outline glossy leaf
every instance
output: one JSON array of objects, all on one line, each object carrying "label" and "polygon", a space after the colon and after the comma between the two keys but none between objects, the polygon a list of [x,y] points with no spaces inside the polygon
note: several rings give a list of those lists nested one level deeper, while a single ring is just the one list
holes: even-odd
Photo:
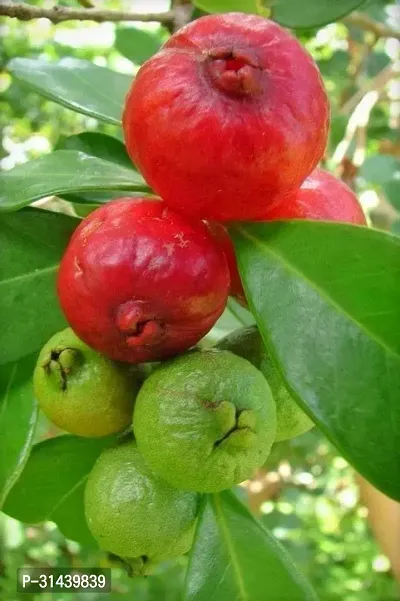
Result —
[{"label": "glossy leaf", "polygon": [[1,333],[0,364],[11,362],[40,349],[50,336],[66,325],[57,301],[55,289],[56,273],[60,259],[69,239],[79,220],[68,216],[38,209],[26,209],[16,213],[0,215],[0,254],[1,258],[0,281],[0,329]]},{"label": "glossy leaf", "polygon": [[300,8],[298,0],[272,0],[265,3],[272,8],[272,18],[284,26],[294,28],[310,28],[319,27],[331,22],[336,21],[352,11],[362,4],[365,0],[303,0]]},{"label": "glossy leaf", "polygon": [[133,165],[131,160],[122,141],[114,137],[102,133],[85,131],[79,134],[61,138],[56,146],[56,150],[69,150],[76,151],[111,162],[115,162],[119,165],[132,169]]},{"label": "glossy leaf", "polygon": [[220,601],[263,601],[267,599],[283,601],[303,601],[316,599],[315,594],[305,578],[299,573],[285,550],[230,491],[204,499],[195,538],[190,557],[183,601],[210,601],[214,599]]},{"label": "glossy leaf", "polygon": [[363,227],[306,221],[240,225],[232,229],[241,275],[249,302],[265,342],[269,348],[293,396],[357,470],[389,496],[400,500],[400,286],[400,240],[393,236]]},{"label": "glossy leaf", "polygon": [[[133,168],[132,162],[127,152],[123,142],[111,136],[95,132],[84,132],[79,134],[67,137],[61,138],[56,146],[56,150],[72,150],[82,152],[88,155],[116,163],[122,167]],[[62,194],[62,197],[74,203],[92,203],[101,204],[120,197],[123,195],[119,190],[102,192],[101,191],[82,193],[78,195],[70,194]]]},{"label": "glossy leaf", "polygon": [[87,61],[68,57],[52,63],[43,60],[23,58],[14,58],[8,65],[8,69],[16,79],[25,84],[40,94],[76,112],[88,115],[109,123],[120,124],[125,97],[132,81],[131,77],[94,64]]},{"label": "glossy leaf", "polygon": [[84,545],[97,546],[89,531],[85,520],[83,500],[84,489],[88,475],[101,451],[110,444],[110,438],[91,439],[66,435],[44,441],[34,446],[30,457],[20,478],[8,496],[3,511],[11,517],[26,523],[32,524],[44,521],[54,521],[65,536]]},{"label": "glossy leaf", "polygon": [[120,53],[135,64],[140,65],[142,64],[159,50],[164,41],[161,32],[157,32],[149,31],[132,27],[118,27],[116,30],[115,47]]},{"label": "glossy leaf", "polygon": [[37,357],[31,355],[17,362],[0,366],[0,510],[9,492],[21,473],[29,456],[32,444],[37,417],[37,405],[34,399],[32,388],[32,373]]},{"label": "glossy leaf", "polygon": [[13,211],[44,197],[61,194],[101,190],[119,190],[135,192],[149,192],[148,188],[140,174],[132,168],[128,168],[73,150],[59,150],[16,167],[0,174],[0,211]]},{"label": "glossy leaf", "polygon": [[210,13],[220,13],[236,11],[247,13],[257,13],[261,4],[261,2],[257,0],[194,0],[193,4],[200,9]]}]

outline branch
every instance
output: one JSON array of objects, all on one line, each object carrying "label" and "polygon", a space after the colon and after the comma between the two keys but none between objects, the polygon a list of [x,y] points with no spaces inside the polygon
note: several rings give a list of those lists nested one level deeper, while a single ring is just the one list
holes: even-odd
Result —
[{"label": "branch", "polygon": [[343,21],[346,25],[351,25],[356,26],[364,30],[372,33],[378,38],[394,38],[400,40],[400,31],[378,22],[372,19],[365,14],[360,12],[355,11],[344,18]]},{"label": "branch", "polygon": [[57,6],[50,8],[45,8],[19,3],[6,3],[0,3],[0,15],[18,19],[24,21],[42,18],[48,18],[53,24],[71,20],[103,22],[135,21],[148,22],[154,21],[166,24],[173,21],[174,16],[172,11],[160,13],[152,13],[144,14],[92,8],[84,9],[76,9],[67,7]]},{"label": "branch", "polygon": [[371,91],[381,91],[396,74],[396,66],[392,63],[388,65],[372,79],[368,81],[365,86],[357,91],[340,109],[340,114],[346,115],[351,113],[366,94]]}]

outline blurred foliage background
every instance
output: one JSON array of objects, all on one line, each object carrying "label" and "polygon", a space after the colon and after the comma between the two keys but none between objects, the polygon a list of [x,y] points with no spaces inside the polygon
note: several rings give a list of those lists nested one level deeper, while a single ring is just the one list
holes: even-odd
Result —
[{"label": "blurred foliage background", "polygon": [[[398,589],[390,570],[390,564],[373,538],[366,519],[368,511],[359,501],[359,494],[352,469],[316,429],[292,442],[277,444],[265,470],[238,492],[249,497],[250,506],[292,553],[300,569],[307,573],[322,601],[391,601],[399,598]],[[368,0],[358,8],[365,20],[349,17],[318,29],[295,31],[297,35],[318,62],[330,97],[332,109],[332,130],[324,165],[344,179],[357,192],[372,224],[400,235],[400,143],[398,135],[400,122],[399,40],[378,35],[379,27],[398,28],[400,19],[398,3],[384,0]],[[6,169],[51,151],[60,137],[75,134],[85,130],[98,131],[120,137],[120,130],[64,108],[26,89],[7,73],[7,62],[14,57],[43,58],[52,62],[68,56],[90,60],[95,64],[133,75],[143,60],[150,56],[169,35],[167,29],[155,23],[114,24],[73,21],[54,25],[44,19],[23,23],[14,19],[3,19],[1,26],[0,71],[0,122],[1,130],[0,167]],[[84,599],[114,599],[128,593],[133,601],[178,601],[186,558],[162,567],[156,577],[131,580],[125,568],[114,559],[65,539],[51,522],[38,526],[24,526],[0,513],[0,598],[6,601],[16,600],[16,568],[23,566],[113,566],[113,592],[109,595],[84,594]],[[131,10],[137,12],[160,12],[171,8],[168,0],[93,0],[95,7]],[[247,322],[251,318],[232,301],[225,314],[211,334],[212,341]],[[37,433],[37,441],[56,434],[43,418]],[[32,0],[29,4],[41,6],[55,5],[47,0]],[[78,7],[76,0],[60,0],[59,5]],[[57,599],[80,600],[80,595],[58,595]],[[22,595],[28,601],[39,596]],[[54,597],[42,594],[41,601]]]}]

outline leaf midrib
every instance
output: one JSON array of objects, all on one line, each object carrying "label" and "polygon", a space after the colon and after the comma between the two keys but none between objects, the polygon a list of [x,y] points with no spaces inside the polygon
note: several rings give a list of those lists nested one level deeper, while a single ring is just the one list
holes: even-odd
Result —
[{"label": "leaf midrib", "polygon": [[8,285],[16,282],[17,281],[22,281],[31,279],[35,279],[37,276],[41,276],[44,274],[55,272],[58,269],[59,263],[42,269],[38,268],[31,272],[19,275],[12,278],[5,279],[0,281],[0,290],[3,285]]},{"label": "leaf midrib", "polygon": [[236,229],[240,232],[242,236],[254,243],[254,245],[260,248],[277,259],[290,271],[308,283],[310,287],[319,293],[321,297],[325,299],[327,303],[334,307],[345,317],[358,326],[361,331],[385,349],[387,353],[391,354],[400,359],[400,356],[395,349],[393,349],[387,345],[386,341],[382,340],[375,332],[371,332],[364,324],[357,320],[335,300],[328,294],[328,291],[316,284],[296,266],[295,266],[282,256],[279,252],[264,244],[260,240],[238,226]]},{"label": "leaf midrib", "polygon": [[226,523],[224,514],[222,510],[220,496],[216,494],[213,499],[216,514],[222,535],[231,558],[233,569],[237,582],[241,601],[250,601],[250,600],[246,592],[244,580],[240,567],[233,541],[230,535],[229,529]]}]

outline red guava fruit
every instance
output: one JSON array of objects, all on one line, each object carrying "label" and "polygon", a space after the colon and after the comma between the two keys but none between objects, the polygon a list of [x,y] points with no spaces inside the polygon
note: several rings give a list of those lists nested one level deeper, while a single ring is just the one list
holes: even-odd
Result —
[{"label": "red guava fruit", "polygon": [[224,253],[212,236],[204,223],[191,221],[171,210],[161,201],[144,198],[122,198],[101,207],[84,219],[72,236],[61,263],[58,278],[58,293],[62,309],[71,327],[84,342],[96,350],[116,360],[135,363],[157,360],[182,352],[194,345],[209,331],[224,310],[229,290],[229,271]]},{"label": "red guava fruit", "polygon": [[367,221],[362,208],[355,194],[344,182],[328,172],[317,168],[303,183],[300,188],[279,201],[275,206],[267,208],[263,216],[262,221],[292,219],[300,219],[334,221],[358,225],[366,225]]},{"label": "red guava fruit", "polygon": [[[330,173],[317,168],[305,181],[300,188],[284,198],[276,205],[265,210],[262,221],[281,220],[296,220],[300,219],[334,221],[358,225],[368,225],[362,208],[356,196],[345,183]],[[208,224],[209,229],[220,244],[225,253],[230,272],[231,283],[230,294],[243,303],[245,302],[245,295],[238,268],[233,245],[226,228],[221,224],[213,222]]]},{"label": "red guava fruit", "polygon": [[325,150],[329,123],[328,101],[318,69],[310,56],[293,36],[276,23],[259,16],[237,13],[200,17],[172,35],[163,48],[141,67],[126,98],[123,125],[127,150],[149,184],[171,208],[188,215],[220,221],[261,219],[267,207],[300,185],[317,165]]}]

